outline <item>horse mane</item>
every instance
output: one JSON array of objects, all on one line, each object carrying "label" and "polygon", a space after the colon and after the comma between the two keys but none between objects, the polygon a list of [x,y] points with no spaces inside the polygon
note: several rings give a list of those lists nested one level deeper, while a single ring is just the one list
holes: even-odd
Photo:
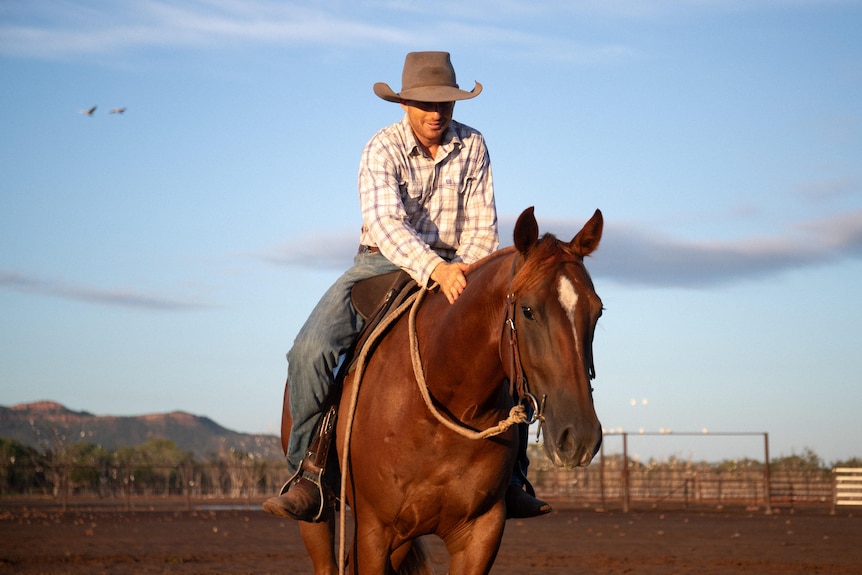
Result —
[{"label": "horse mane", "polygon": [[512,280],[510,291],[515,295],[537,288],[561,261],[574,261],[578,259],[567,247],[565,243],[559,241],[555,235],[546,232],[537,242],[530,246],[527,260],[516,273]]},{"label": "horse mane", "polygon": [[[554,234],[546,233],[533,244],[529,248],[525,262],[517,271],[511,281],[509,293],[517,294],[534,289],[558,266],[561,261],[577,261],[582,259],[570,250],[565,242],[560,241]],[[514,252],[516,259],[518,255],[517,249],[513,246],[508,246],[490,254],[472,265],[471,271],[476,271]]]}]

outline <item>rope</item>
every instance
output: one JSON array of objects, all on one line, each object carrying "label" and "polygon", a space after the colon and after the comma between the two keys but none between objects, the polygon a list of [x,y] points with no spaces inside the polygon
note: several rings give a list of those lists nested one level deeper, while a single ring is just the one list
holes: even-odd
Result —
[{"label": "rope", "polygon": [[411,308],[408,325],[409,329],[412,364],[416,381],[427,407],[441,424],[462,436],[471,439],[483,439],[501,434],[513,425],[528,421],[526,410],[519,404],[512,407],[507,418],[496,425],[483,431],[476,431],[449,420],[433,405],[424,375],[420,354],[416,329],[416,316],[422,301],[428,291],[432,291],[437,286],[433,285],[427,289],[421,289],[409,297],[391,313],[385,316],[368,337],[357,358],[354,376],[354,382],[345,424],[344,446],[341,464],[342,477],[339,496],[341,503],[339,517],[339,575],[345,574],[346,517],[346,482],[344,477],[349,460],[350,441],[360,386],[367,358],[373,343],[396,321],[401,317],[407,308]]},{"label": "rope", "polygon": [[501,434],[515,424],[527,421],[527,413],[520,403],[512,407],[507,418],[498,422],[498,424],[483,431],[477,431],[470,429],[459,423],[452,422],[438,411],[431,398],[425,378],[421,360],[417,333],[415,324],[416,316],[423,295],[420,291],[420,295],[409,316],[409,329],[411,348],[411,354],[414,373],[420,392],[428,408],[440,423],[449,429],[468,439],[483,439]]},{"label": "rope", "polygon": [[341,464],[342,476],[339,497],[341,502],[339,516],[339,574],[344,575],[345,571],[344,563],[346,555],[345,547],[346,537],[346,484],[345,475],[349,459],[349,449],[359,390],[367,358],[373,343],[382,335],[389,326],[402,316],[405,310],[416,301],[420,299],[419,295],[423,289],[408,298],[397,308],[391,313],[385,316],[368,337],[357,358],[352,392],[345,425],[344,447]]}]

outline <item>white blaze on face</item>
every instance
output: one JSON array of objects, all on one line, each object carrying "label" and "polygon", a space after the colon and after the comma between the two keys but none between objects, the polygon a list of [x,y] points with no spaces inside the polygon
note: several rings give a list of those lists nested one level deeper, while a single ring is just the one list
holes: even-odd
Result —
[{"label": "white blaze on face", "polygon": [[566,312],[568,318],[572,326],[573,333],[576,349],[579,353],[579,343],[575,326],[575,311],[578,300],[578,295],[570,279],[565,276],[561,276],[558,285],[558,295],[561,305]]}]

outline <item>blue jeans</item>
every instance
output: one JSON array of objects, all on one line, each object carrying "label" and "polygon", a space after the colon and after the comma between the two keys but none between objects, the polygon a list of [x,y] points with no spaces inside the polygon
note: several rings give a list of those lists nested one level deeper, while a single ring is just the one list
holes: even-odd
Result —
[{"label": "blue jeans", "polygon": [[356,312],[350,302],[350,290],[355,283],[366,278],[391,272],[400,269],[378,252],[373,253],[364,250],[355,256],[354,263],[324,294],[297,335],[292,348],[287,354],[291,417],[293,421],[288,444],[287,463],[290,474],[296,471],[312,441],[314,430],[327,401],[334,379],[334,373],[341,355],[348,351],[355,341],[364,324],[364,320]]}]

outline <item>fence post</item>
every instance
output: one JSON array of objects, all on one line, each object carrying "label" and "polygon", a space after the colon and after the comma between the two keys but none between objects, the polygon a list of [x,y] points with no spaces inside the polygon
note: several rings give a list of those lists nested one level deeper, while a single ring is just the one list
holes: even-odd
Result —
[{"label": "fence post", "polygon": [[687,475],[684,479],[684,508],[688,510],[689,502],[689,478]]},{"label": "fence post", "polygon": [[627,432],[623,432],[622,435],[623,453],[622,470],[623,512],[626,513],[629,511],[630,496],[629,491],[629,475],[627,449]]},{"label": "fence post", "polygon": [[600,447],[600,495],[601,505],[603,509],[606,509],[605,482],[605,467],[604,446],[605,442],[603,440]]},{"label": "fence post", "polygon": [[830,515],[835,515],[836,511],[838,496],[838,481],[836,471],[834,467],[832,470],[832,504],[830,512]]},{"label": "fence post", "polygon": [[68,464],[64,463],[61,465],[62,501],[62,510],[64,513],[67,511],[68,505],[69,492],[71,477],[71,473]]},{"label": "fence post", "polygon": [[126,469],[126,487],[127,485],[126,494],[126,511],[131,510],[131,501],[134,478],[133,469]]},{"label": "fence post", "polygon": [[765,489],[765,514],[772,514],[771,497],[771,483],[770,466],[769,445],[768,432],[763,434],[764,435],[765,457],[764,477]]}]

